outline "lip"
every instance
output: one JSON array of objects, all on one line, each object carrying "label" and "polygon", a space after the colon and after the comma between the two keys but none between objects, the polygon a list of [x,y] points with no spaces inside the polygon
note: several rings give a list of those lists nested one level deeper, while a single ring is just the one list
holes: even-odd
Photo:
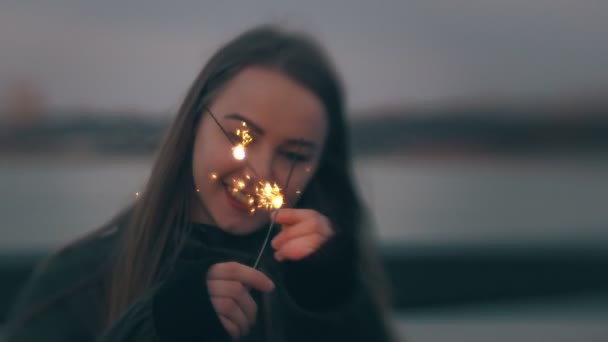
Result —
[{"label": "lip", "polygon": [[239,211],[245,212],[249,212],[250,208],[250,207],[245,204],[242,203],[233,198],[233,197],[230,193],[229,187],[225,185],[224,188],[227,199],[229,204],[234,208]]}]

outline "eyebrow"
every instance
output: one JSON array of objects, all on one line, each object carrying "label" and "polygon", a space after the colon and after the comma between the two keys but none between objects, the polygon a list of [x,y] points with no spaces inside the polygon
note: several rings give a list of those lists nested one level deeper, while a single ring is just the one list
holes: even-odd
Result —
[{"label": "eyebrow", "polygon": [[285,144],[288,145],[300,147],[307,148],[314,150],[317,148],[317,144],[314,143],[314,142],[302,139],[288,139]]},{"label": "eyebrow", "polygon": [[226,119],[231,119],[240,121],[244,122],[251,128],[259,134],[264,136],[265,131],[260,127],[256,124],[251,121],[240,114],[238,113],[232,113],[225,116]]},{"label": "eyebrow", "polygon": [[[245,122],[247,126],[251,128],[261,135],[264,135],[265,133],[264,129],[263,129],[249,119],[246,118],[242,115],[238,113],[232,113],[225,116],[226,119],[230,119]],[[317,148],[317,144],[311,141],[303,139],[289,139],[284,143],[287,145],[300,147],[307,148],[314,150]]]}]

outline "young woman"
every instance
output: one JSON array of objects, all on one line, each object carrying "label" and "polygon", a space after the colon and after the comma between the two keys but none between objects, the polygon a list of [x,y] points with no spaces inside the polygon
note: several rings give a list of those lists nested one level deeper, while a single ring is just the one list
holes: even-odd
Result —
[{"label": "young woman", "polygon": [[[158,153],[147,187],[135,203],[102,228],[60,250],[38,267],[17,302],[8,331],[8,341],[321,341],[381,341],[389,339],[382,291],[378,285],[378,267],[367,238],[362,205],[353,184],[342,90],[337,76],[321,48],[308,37],[266,26],[252,29],[225,45],[212,57],[194,81]],[[278,210],[264,210],[258,191],[263,184],[282,191],[283,206]],[[271,230],[271,242],[257,263],[258,253],[265,241],[272,219],[279,228]]]}]

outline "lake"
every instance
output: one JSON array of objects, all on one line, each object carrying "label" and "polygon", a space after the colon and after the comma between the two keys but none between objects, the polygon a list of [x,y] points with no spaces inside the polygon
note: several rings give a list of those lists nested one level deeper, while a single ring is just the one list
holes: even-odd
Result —
[{"label": "lake", "polygon": [[[375,159],[356,160],[356,175],[361,192],[373,215],[376,236],[383,242],[410,245],[448,245],[559,244],[564,242],[578,244],[608,242],[608,160],[576,158],[536,160],[477,159],[473,160]],[[135,192],[140,191],[149,173],[151,161],[147,159],[93,159],[78,161],[9,161],[0,165],[0,214],[3,220],[0,250],[53,248],[101,224],[135,198]]]}]

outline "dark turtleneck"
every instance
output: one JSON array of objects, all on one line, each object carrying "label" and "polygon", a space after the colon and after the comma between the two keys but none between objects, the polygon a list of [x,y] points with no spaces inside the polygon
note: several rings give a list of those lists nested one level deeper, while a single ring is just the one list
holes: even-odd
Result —
[{"label": "dark turtleneck", "polygon": [[[181,253],[179,258],[188,259],[200,257],[205,257],[209,250],[220,250],[229,253],[234,253],[240,256],[249,257],[256,257],[261,248],[267,233],[267,228],[264,227],[246,235],[237,235],[228,233],[216,226],[202,223],[191,223],[190,238]],[[271,237],[276,234],[276,228]],[[266,246],[267,249],[272,247]]]},{"label": "dark turtleneck", "polygon": [[[201,223],[191,223],[191,235],[179,256],[173,272],[158,290],[154,302],[155,327],[163,341],[188,341],[192,340],[205,341],[217,339],[222,340],[230,340],[212,306],[206,285],[205,275],[212,265],[219,262],[236,261],[251,266],[255,260],[267,234],[267,229],[263,228],[247,235],[232,235],[215,226]],[[339,305],[349,297],[354,281],[354,244],[335,235],[320,249],[312,255],[300,261],[287,261],[280,264],[282,283],[294,301],[305,309],[321,311],[330,310]],[[264,254],[265,262],[277,263],[271,258],[273,250],[269,243]],[[271,238],[278,232],[275,228]]]}]

